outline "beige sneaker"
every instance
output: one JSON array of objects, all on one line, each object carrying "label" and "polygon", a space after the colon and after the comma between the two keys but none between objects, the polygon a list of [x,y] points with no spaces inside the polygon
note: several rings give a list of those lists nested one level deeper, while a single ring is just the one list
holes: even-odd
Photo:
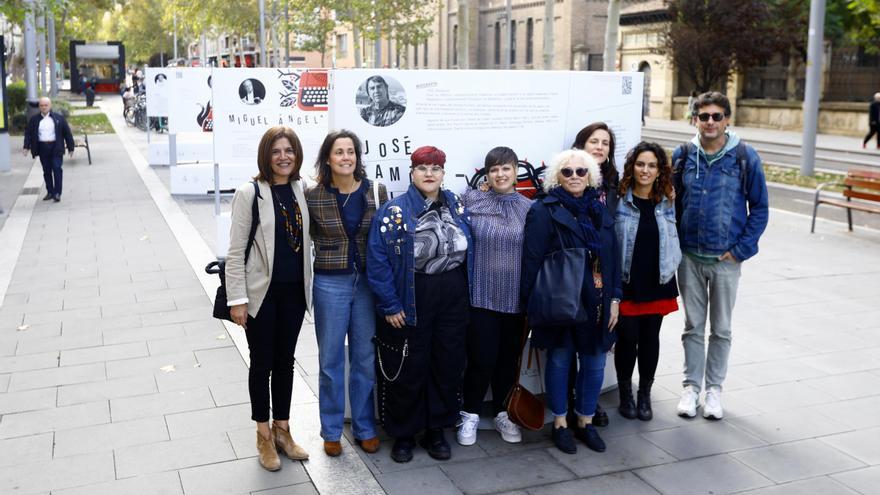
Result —
[{"label": "beige sneaker", "polygon": [[263,468],[270,471],[278,471],[281,467],[281,462],[276,449],[274,441],[270,431],[270,438],[266,439],[257,431],[257,446],[259,461]]},{"label": "beige sneaker", "polygon": [[272,429],[272,434],[274,438],[275,446],[289,458],[293,460],[306,460],[310,457],[308,453],[292,439],[289,431],[273,424]]}]

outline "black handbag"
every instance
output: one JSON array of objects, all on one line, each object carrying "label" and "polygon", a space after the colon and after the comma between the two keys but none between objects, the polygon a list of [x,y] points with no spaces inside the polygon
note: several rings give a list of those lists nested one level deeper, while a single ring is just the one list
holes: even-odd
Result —
[{"label": "black handbag", "polygon": [[[215,274],[219,275],[220,281],[220,285],[217,289],[215,296],[213,311],[213,317],[219,319],[226,320],[232,322],[230,308],[227,304],[226,280],[225,275],[225,260],[219,260],[210,262],[205,268],[205,272],[209,274]],[[259,220],[258,202],[259,190],[256,180],[253,181],[255,192],[252,208],[252,221],[245,253],[244,261],[246,265],[249,258],[249,254],[253,244]]]},{"label": "black handbag", "polygon": [[567,248],[557,227],[556,232],[559,239],[561,249],[551,253],[545,257],[528,301],[527,312],[530,324],[534,327],[560,327],[577,325],[588,322],[588,313],[582,299],[582,294],[585,271],[589,257],[588,248]]}]

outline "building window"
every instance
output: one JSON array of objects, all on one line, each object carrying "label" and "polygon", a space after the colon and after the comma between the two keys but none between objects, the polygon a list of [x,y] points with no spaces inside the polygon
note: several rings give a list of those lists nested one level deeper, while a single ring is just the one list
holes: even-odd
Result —
[{"label": "building window", "polygon": [[423,67],[428,68],[428,41],[426,40],[424,41],[423,50]]},{"label": "building window", "polygon": [[501,31],[500,22],[496,22],[494,28],[495,28],[494,35],[494,63],[496,66],[500,64],[501,46]]},{"label": "building window", "polygon": [[510,23],[510,57],[511,67],[516,63],[516,28],[517,24],[515,20]]},{"label": "building window", "polygon": [[452,65],[457,67],[458,63],[458,55],[457,51],[458,45],[458,26],[454,24],[453,28],[452,51]]},{"label": "building window", "polygon": [[347,33],[343,34],[340,34],[336,36],[337,53],[339,56],[346,57],[348,48],[347,45]]},{"label": "building window", "polygon": [[526,58],[525,63],[528,65],[533,63],[533,43],[534,25],[533,18],[528,18],[526,25]]},{"label": "building window", "polygon": [[604,71],[604,65],[603,54],[588,54],[588,65],[587,70],[592,71]]}]

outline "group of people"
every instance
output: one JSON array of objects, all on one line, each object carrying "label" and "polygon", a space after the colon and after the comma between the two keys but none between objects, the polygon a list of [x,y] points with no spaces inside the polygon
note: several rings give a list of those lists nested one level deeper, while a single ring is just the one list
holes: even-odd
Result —
[{"label": "group of people", "polygon": [[[720,398],[730,346],[730,321],[742,262],[754,255],[768,217],[767,189],[757,153],[729,130],[730,104],[721,93],[704,93],[694,100],[699,135],[674,153],[671,162],[659,144],[642,142],[629,151],[620,175],[614,163],[615,135],[605,123],[594,123],[579,132],[571,149],[557,154],[544,175],[543,192],[533,201],[516,192],[519,157],[508,147],[493,148],[484,159],[485,184],[456,194],[444,188],[446,154],[434,146],[423,146],[411,153],[410,186],[405,193],[389,200],[385,186],[367,178],[359,137],[345,129],[328,133],[317,156],[315,185],[305,189],[301,176],[303,149],[293,130],[279,126],[266,131],[258,148],[258,176],[235,192],[226,273],[228,302],[233,320],[245,328],[250,354],[249,389],[260,463],[267,470],[281,469],[279,451],[293,460],[309,456],[291,437],[289,423],[295,345],[305,312],[312,309],[319,350],[319,410],[325,455],[341,455],[346,388],[350,404],[352,433],[361,450],[379,451],[378,422],[394,440],[390,455],[395,462],[409,462],[418,443],[434,459],[449,459],[452,453],[444,430],[457,425],[456,440],[462,445],[474,445],[487,391],[491,389],[494,426],[505,442],[521,442],[521,429],[507,414],[505,400],[514,384],[526,326],[531,327],[531,346],[547,350],[545,377],[547,407],[553,415],[552,440],[562,452],[575,453],[578,440],[599,453],[607,448],[596,427],[607,424],[607,415],[598,405],[608,351],[614,347],[620,398],[619,413],[627,419],[652,419],[650,392],[659,356],[659,332],[664,316],[678,309],[679,294],[685,310],[685,375],[678,414],[693,418],[705,383],[704,417],[720,419],[723,415]],[[576,250],[574,275],[548,281],[557,290],[546,290],[548,259]],[[543,314],[563,301],[573,301],[576,318],[550,324]],[[638,395],[633,397],[632,375],[638,361]],[[374,416],[374,390],[378,394],[379,418]],[[705,343],[707,319],[711,330],[707,354]]]}]

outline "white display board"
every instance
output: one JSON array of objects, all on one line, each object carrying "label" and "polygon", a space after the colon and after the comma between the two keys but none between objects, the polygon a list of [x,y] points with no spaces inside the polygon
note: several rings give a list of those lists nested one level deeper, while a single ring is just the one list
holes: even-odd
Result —
[{"label": "white display board", "polygon": [[312,175],[313,166],[319,147],[328,131],[327,90],[328,72],[323,70],[258,68],[214,69],[212,82],[214,97],[214,155],[223,175],[225,164],[249,164],[256,170],[256,160],[259,142],[265,131],[273,126],[282,125],[292,128],[301,140],[304,152],[303,169],[304,175]]},{"label": "white display board", "polygon": [[168,117],[168,96],[171,85],[169,81],[172,69],[166,68],[152,68],[148,67],[145,71],[145,79],[147,103],[147,115],[150,117]]},{"label": "white display board", "polygon": [[[331,129],[346,128],[358,134],[364,142],[364,156],[370,177],[380,179],[394,195],[404,192],[409,184],[408,172],[411,153],[420,146],[433,145],[443,150],[447,156],[444,187],[458,192],[466,187],[464,175],[470,177],[482,165],[486,153],[495,146],[507,146],[537,167],[550,161],[555,154],[570,147],[577,131],[594,121],[606,121],[614,128],[618,143],[617,156],[621,159],[627,148],[640,140],[642,77],[641,73],[609,73],[560,71],[347,70],[331,72],[330,93]],[[387,108],[373,76],[381,76],[387,87],[387,99],[399,106],[391,111],[374,111],[371,106]]]},{"label": "white display board", "polygon": [[192,132],[211,132],[213,124],[211,80],[212,72],[211,68],[171,68],[168,73],[170,85],[168,96],[168,106],[169,132],[173,133]]}]

